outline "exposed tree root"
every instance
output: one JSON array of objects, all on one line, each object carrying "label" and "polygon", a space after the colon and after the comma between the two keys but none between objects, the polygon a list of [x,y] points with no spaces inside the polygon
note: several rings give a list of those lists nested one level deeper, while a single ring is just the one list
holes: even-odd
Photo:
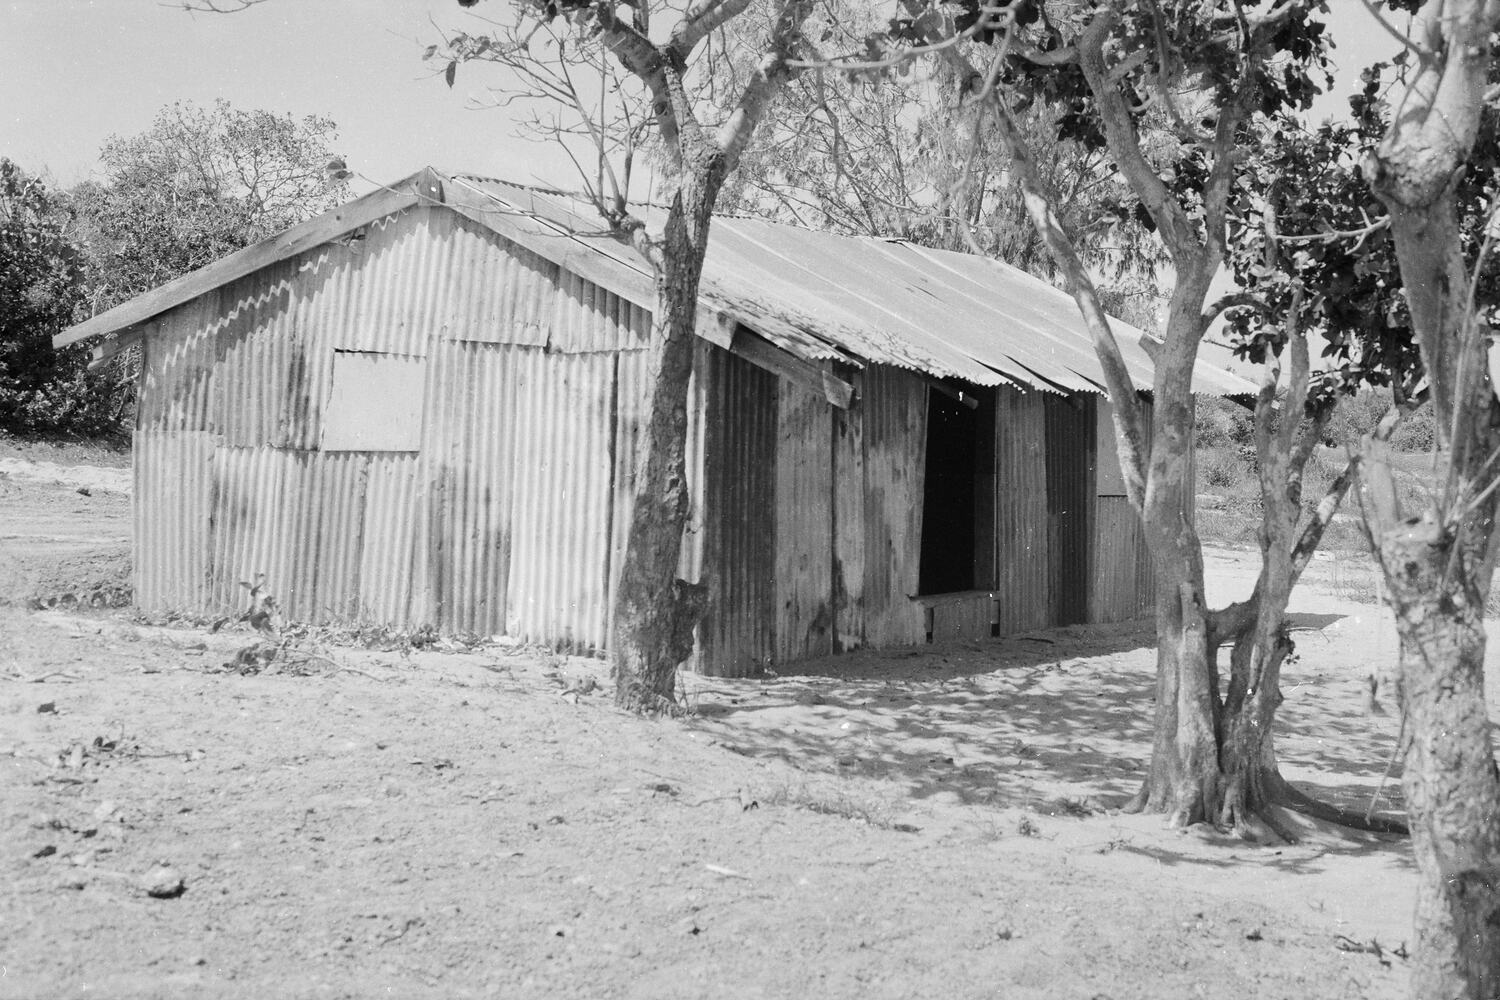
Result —
[{"label": "exposed tree root", "polygon": [[1220,829],[1230,830],[1242,839],[1263,843],[1274,841],[1286,844],[1296,844],[1300,839],[1293,830],[1282,822],[1275,813],[1276,806],[1267,804],[1256,808],[1241,807],[1235,808],[1226,808],[1223,812],[1228,815],[1228,819],[1221,819]]},{"label": "exposed tree root", "polygon": [[[1257,803],[1252,806],[1244,801],[1223,801],[1210,815],[1217,817],[1216,828],[1232,832],[1246,839],[1264,842],[1274,840],[1289,844],[1297,843],[1300,837],[1277,812],[1285,811],[1360,832],[1406,836],[1410,834],[1407,824],[1399,819],[1366,816],[1316,800],[1297,789],[1278,774],[1273,772],[1262,776],[1262,792]],[[1121,812],[1126,814],[1161,813],[1167,815],[1166,826],[1173,828],[1189,826],[1202,820],[1204,813],[1192,803],[1185,804],[1170,795],[1161,795],[1153,802],[1151,782],[1147,780],[1133,796],[1121,805]]]},{"label": "exposed tree root", "polygon": [[1309,817],[1361,832],[1410,836],[1410,831],[1406,822],[1394,818],[1368,817],[1357,812],[1342,809],[1312,798],[1278,777],[1271,800],[1273,804]]}]

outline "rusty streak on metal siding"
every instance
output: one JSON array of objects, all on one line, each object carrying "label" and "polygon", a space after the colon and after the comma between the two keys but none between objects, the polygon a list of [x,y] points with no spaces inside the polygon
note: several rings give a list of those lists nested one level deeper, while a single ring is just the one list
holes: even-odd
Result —
[{"label": "rusty streak on metal siding", "polygon": [[1048,593],[1049,546],[1045,436],[1046,426],[1043,411],[1043,394],[998,388],[995,397],[995,590],[1000,597],[999,630],[1002,635],[1048,626],[1050,620]]},{"label": "rusty streak on metal siding", "polygon": [[834,629],[832,599],[832,408],[822,396],[780,379],[778,389],[775,501],[776,521],[775,589],[777,661],[788,662],[831,654]]},{"label": "rusty streak on metal siding", "polygon": [[719,676],[754,676],[774,657],[776,646],[773,575],[776,556],[776,481],[777,377],[717,347],[709,347],[705,363],[703,573],[708,589],[708,609],[697,631],[703,672]]},{"label": "rusty streak on metal siding", "polygon": [[867,644],[879,647],[921,643],[925,632],[922,607],[910,599],[918,592],[925,456],[927,385],[913,375],[889,366],[871,366],[864,371],[865,539],[865,627]]}]

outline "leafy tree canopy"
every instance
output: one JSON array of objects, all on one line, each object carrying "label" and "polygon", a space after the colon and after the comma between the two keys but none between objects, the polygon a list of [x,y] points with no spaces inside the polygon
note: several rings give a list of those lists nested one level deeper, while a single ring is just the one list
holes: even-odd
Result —
[{"label": "leafy tree canopy", "polygon": [[86,350],[54,351],[50,338],[71,323],[81,299],[82,259],[69,238],[72,216],[56,193],[8,159],[0,158],[0,428],[13,433],[71,431],[95,434],[110,423],[107,409],[91,390],[96,380],[86,372]]},{"label": "leafy tree canopy", "polygon": [[[1391,386],[1400,400],[1418,386],[1423,372],[1385,207],[1370,188],[1364,164],[1389,129],[1389,73],[1403,74],[1405,59],[1376,64],[1363,71],[1361,90],[1350,98],[1352,121],[1309,129],[1289,117],[1281,117],[1258,145],[1247,169],[1252,181],[1242,192],[1234,222],[1230,261],[1238,284],[1259,299],[1259,307],[1237,309],[1229,315],[1229,331],[1239,353],[1257,363],[1284,343],[1291,324],[1321,334],[1328,366],[1310,403],[1317,406],[1334,394],[1355,392],[1360,385]],[[1500,113],[1486,107],[1475,146],[1455,185],[1462,253],[1478,280],[1473,289],[1477,308],[1492,324],[1500,299],[1500,270],[1484,247],[1490,208],[1495,202],[1500,155]]]},{"label": "leafy tree canopy", "polygon": [[294,117],[262,110],[244,111],[221,100],[208,109],[182,102],[162,109],[148,131],[134,137],[112,137],[102,149],[105,181],[81,185],[73,194],[83,224],[82,237],[88,249],[95,307],[106,307],[139,294],[341,203],[347,195],[347,184],[326,171],[337,135],[333,121],[321,116]]}]

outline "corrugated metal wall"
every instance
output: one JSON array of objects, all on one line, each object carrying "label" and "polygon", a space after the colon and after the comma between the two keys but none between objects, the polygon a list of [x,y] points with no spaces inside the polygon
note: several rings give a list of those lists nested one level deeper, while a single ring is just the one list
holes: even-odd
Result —
[{"label": "corrugated metal wall", "polygon": [[[1097,402],[1096,457],[1101,473],[1097,478],[1097,499],[1093,522],[1089,609],[1089,620],[1096,622],[1126,621],[1151,614],[1155,603],[1155,580],[1154,567],[1140,520],[1124,495],[1123,478],[1120,472],[1112,416],[1108,402],[1102,399]],[[1151,419],[1151,404],[1143,403],[1148,433]]]},{"label": "corrugated metal wall", "polygon": [[[638,387],[650,315],[450,213],[416,209],[367,227],[362,239],[322,247],[252,275],[169,313],[149,336],[137,429],[139,599],[145,607],[243,607],[243,581],[262,575],[291,618],[310,621],[369,620],[511,635],[586,648],[603,646],[617,465],[628,472],[636,433],[627,413],[617,413],[617,379]],[[321,452],[320,445],[337,349],[428,361],[421,452]]]},{"label": "corrugated metal wall", "polygon": [[875,366],[855,374],[856,402],[846,411],[719,348],[709,347],[700,376],[705,388],[704,575],[709,586],[709,610],[699,631],[698,669],[717,675],[742,676],[757,673],[772,662],[791,662],[868,644],[890,646],[923,641],[923,609],[909,598],[916,593],[919,566],[926,385],[909,373]]},{"label": "corrugated metal wall", "polygon": [[1054,625],[1076,624],[1088,621],[1088,581],[1092,578],[1091,551],[1093,514],[1095,505],[1094,460],[1096,424],[1093,408],[1095,397],[1081,394],[1065,397],[1048,394],[1043,401],[1045,431],[1049,565],[1049,622]]},{"label": "corrugated metal wall", "polygon": [[[370,621],[511,636],[583,649],[603,648],[634,478],[648,356],[650,314],[446,211],[418,209],[367,226],[362,238],[315,249],[178,308],[154,323],[146,347],[136,436],[138,601],[149,609],[228,610],[246,605],[241,582],[264,578],[291,618],[310,621]],[[928,386],[911,372],[879,366],[848,374],[858,392],[848,412],[707,342],[700,345],[691,391],[688,465],[693,504],[680,573],[710,586],[697,663],[708,672],[731,675],[863,645],[890,646],[922,642],[928,617],[918,602]],[[994,548],[976,562],[995,577],[996,597],[942,611],[963,634],[1030,629],[1054,620],[1066,589],[1108,616],[1130,612],[1139,575],[1126,520],[1108,504],[1090,519],[1083,410],[1002,388],[994,401],[994,451],[976,456],[983,519],[994,521]],[[408,373],[392,385],[423,385],[420,433],[350,437],[352,450],[322,450],[325,426],[380,418],[346,411],[357,394],[334,393],[335,351]],[[1090,552],[1114,573],[1085,589],[1071,575]]]},{"label": "corrugated metal wall", "polygon": [[834,615],[833,652],[854,650],[866,644],[866,537],[865,398],[867,391],[864,372],[846,373],[855,390],[849,409],[833,409],[832,464],[833,557],[831,571],[831,599]]},{"label": "corrugated metal wall", "polygon": [[822,397],[784,380],[778,387],[775,494],[776,542],[775,563],[776,661],[786,662],[826,655],[833,651],[833,505],[832,406]]},{"label": "corrugated metal wall", "polygon": [[863,373],[864,513],[864,643],[879,647],[920,643],[926,638],[923,608],[909,598],[917,594],[920,559],[926,428],[927,385],[910,372],[873,365]]},{"label": "corrugated metal wall", "polygon": [[778,380],[775,376],[741,358],[710,345],[703,356],[698,375],[705,387],[702,558],[708,593],[707,610],[698,631],[698,667],[705,672],[723,676],[752,676],[775,660],[776,636],[777,485]]},{"label": "corrugated metal wall", "polygon": [[995,590],[999,598],[999,631],[1003,635],[1044,627],[1051,623],[1048,582],[1050,561],[1044,406],[1042,393],[1003,388],[996,389],[995,410]]}]

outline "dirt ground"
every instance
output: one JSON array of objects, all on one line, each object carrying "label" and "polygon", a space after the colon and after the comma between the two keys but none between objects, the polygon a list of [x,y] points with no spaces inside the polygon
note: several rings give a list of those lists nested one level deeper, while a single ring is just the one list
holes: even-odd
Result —
[{"label": "dirt ground", "polygon": [[[123,578],[129,511],[125,470],[53,468],[7,458],[0,478],[0,828],[0,997],[612,997],[1381,998],[1405,996],[1414,873],[1404,841],[1308,826],[1298,845],[1254,845],[1201,828],[1180,832],[1114,809],[1136,786],[1148,752],[1153,638],[1144,625],[1063,629],[986,643],[838,657],[763,682],[686,678],[687,720],[644,722],[610,707],[602,663],[498,645],[381,652],[307,638],[259,674],[224,669],[256,637],[242,624],[219,630],[153,625],[110,605]],[[1370,714],[1363,678],[1396,647],[1388,616],[1317,589],[1326,572],[1293,601],[1300,658],[1287,672],[1279,745],[1285,773],[1317,796],[1360,810],[1400,811],[1394,780],[1377,796],[1397,732],[1390,715]],[[1248,557],[1219,551],[1208,559],[1217,601],[1249,588]]]}]

